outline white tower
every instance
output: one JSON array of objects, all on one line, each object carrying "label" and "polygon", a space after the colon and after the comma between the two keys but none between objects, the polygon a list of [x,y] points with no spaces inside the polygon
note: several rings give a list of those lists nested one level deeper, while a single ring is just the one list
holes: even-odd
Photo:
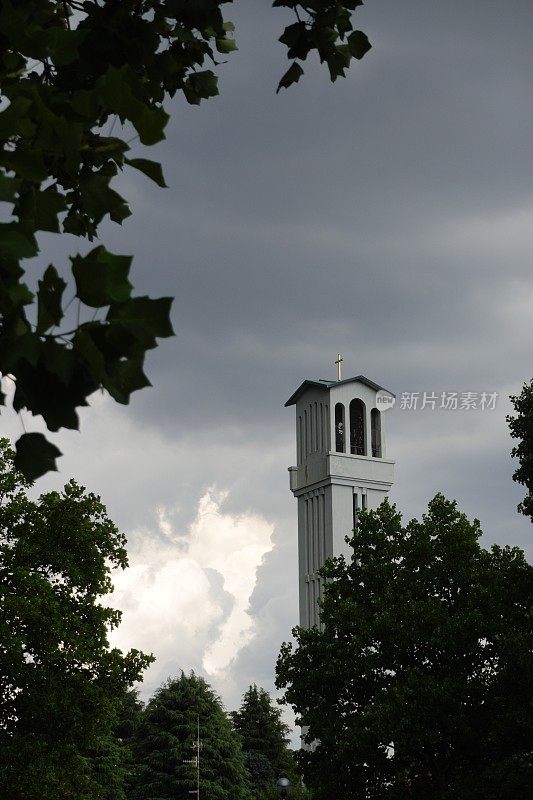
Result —
[{"label": "white tower", "polygon": [[344,539],[356,528],[358,509],[375,508],[382,502],[393,482],[394,462],[386,457],[382,408],[388,408],[394,395],[362,375],[340,381],[340,356],[338,357],[338,381],[320,380],[305,380],[284,405],[296,405],[297,466],[289,468],[291,489],[298,501],[298,534],[300,626],[305,627],[319,626],[319,611],[317,602],[321,595],[323,581],[316,572],[330,557],[344,554],[349,558],[349,548]]}]

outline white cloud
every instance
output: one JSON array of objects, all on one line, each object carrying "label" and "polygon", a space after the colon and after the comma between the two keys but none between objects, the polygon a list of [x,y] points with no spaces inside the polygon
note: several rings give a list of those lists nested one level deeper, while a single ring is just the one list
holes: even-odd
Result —
[{"label": "white cloud", "polygon": [[130,549],[130,568],[124,572],[117,572],[114,577],[115,590],[109,603],[123,610],[123,623],[112,634],[112,643],[124,650],[133,647],[154,653],[157,660],[145,676],[146,689],[150,692],[170,674],[174,674],[180,669],[201,669],[208,676],[219,676],[222,681],[230,680],[231,662],[254,636],[254,621],[249,612],[249,602],[257,580],[257,571],[264,557],[272,548],[273,525],[260,515],[252,513],[231,514],[222,509],[229,493],[210,488],[199,500],[196,516],[185,533],[174,530],[169,513],[161,508],[157,516],[157,531],[137,533],[134,538],[139,544]]}]

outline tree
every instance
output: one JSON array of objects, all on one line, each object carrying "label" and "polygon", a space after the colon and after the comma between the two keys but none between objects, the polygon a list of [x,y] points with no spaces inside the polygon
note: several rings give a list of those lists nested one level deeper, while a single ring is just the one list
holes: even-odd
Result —
[{"label": "tree", "polygon": [[296,645],[284,643],[278,660],[277,681],[307,729],[305,740],[314,747],[300,754],[306,782],[319,798],[442,800],[524,800],[531,795],[533,776],[533,717],[531,713],[532,631],[530,603],[533,584],[533,570],[518,548],[492,546],[490,552],[479,547],[480,526],[457,511],[456,504],[437,494],[421,521],[413,520],[404,527],[394,507],[384,502],[377,511],[363,513],[351,542],[354,552],[349,564],[341,557],[329,561],[323,569],[326,585],[321,614],[323,630],[295,628]]},{"label": "tree", "polygon": [[87,754],[89,760],[91,773],[94,782],[99,788],[99,796],[104,800],[126,800],[127,796],[132,784],[132,778],[135,767],[132,748],[133,740],[141,720],[144,706],[138,698],[138,691],[130,689],[125,691],[115,713],[113,729],[110,735],[100,741],[97,747],[93,747]]},{"label": "tree", "polygon": [[113,750],[112,731],[126,689],[139,679],[152,658],[132,649],[127,655],[109,647],[107,630],[119,624],[121,613],[104,605],[102,599],[111,589],[110,568],[126,566],[125,538],[108,518],[100,499],[70,481],[61,492],[50,492],[33,501],[26,495],[30,485],[12,467],[13,454],[6,440],[0,440],[0,678],[2,689],[0,700],[0,797],[10,800],[75,800],[104,797],[95,772],[106,769],[105,759],[119,755]]},{"label": "tree", "polygon": [[[62,232],[93,241],[105,217],[119,224],[131,213],[126,201],[111,185],[113,178],[127,166],[139,170],[162,187],[166,186],[160,164],[142,157],[129,157],[131,139],[150,147],[163,139],[168,116],[164,104],[179,92],[192,105],[218,94],[217,77],[205,64],[236,49],[231,23],[224,20],[220,8],[229,0],[16,0],[6,0],[0,6],[0,93],[4,107],[0,115],[0,200],[12,205],[11,219],[0,224],[0,374],[13,376],[16,386],[12,407],[42,416],[49,431],[78,427],[77,410],[98,387],[120,403],[128,403],[131,393],[150,384],[143,370],[146,351],[157,346],[157,339],[173,335],[169,317],[171,298],[134,297],[128,276],[132,257],[110,253],[102,244],[85,253],[71,256],[70,300],[63,302],[69,273],[49,265],[33,292],[24,280],[23,260],[38,254],[38,231]],[[293,10],[297,21],[287,27],[279,40],[286,45],[292,63],[280,82],[278,90],[299,80],[304,71],[299,63],[315,50],[328,67],[332,81],[344,75],[352,57],[361,59],[370,47],[365,34],[353,30],[352,15],[363,0],[315,0],[305,3],[277,0],[272,5]],[[41,434],[26,433],[17,442],[16,465],[31,480],[54,468],[60,451]]]},{"label": "tree", "polygon": [[[133,750],[134,742],[142,720],[145,705],[140,701],[136,690],[129,690],[125,695],[119,710],[117,720],[114,729],[114,738],[118,740],[121,751],[121,762],[124,771],[123,786],[127,797],[132,787],[135,768],[135,760]],[[110,800],[115,800],[111,795]]]},{"label": "tree", "polygon": [[231,714],[234,727],[241,739],[254,789],[258,791],[274,784],[276,779],[283,775],[290,778],[293,783],[297,782],[295,766],[292,754],[288,747],[288,738],[289,728],[281,719],[281,711],[273,705],[269,693],[253,684],[245,691],[239,710]]},{"label": "tree", "polygon": [[274,794],[276,782],[278,775],[272,766],[268,758],[261,753],[256,751],[248,751],[244,753],[246,766],[250,779],[251,786],[254,799],[257,798],[263,798],[270,793]]},{"label": "tree", "polygon": [[527,493],[524,499],[518,506],[518,511],[533,520],[533,380],[523,386],[521,394],[510,398],[516,413],[515,417],[509,415],[507,419],[511,433],[511,437],[520,440],[518,445],[512,449],[511,455],[519,459],[519,466],[513,474],[513,480],[526,487]]},{"label": "tree", "polygon": [[223,708],[220,700],[204,680],[193,673],[186,675],[182,673],[179,678],[169,679],[148,702],[134,740],[133,750],[136,765],[130,796],[131,800],[147,800],[151,798],[174,800],[178,797],[185,797],[196,788],[197,774],[196,757],[197,723],[199,718],[200,732],[200,795],[215,800],[247,800],[249,796],[248,777],[240,743]]}]

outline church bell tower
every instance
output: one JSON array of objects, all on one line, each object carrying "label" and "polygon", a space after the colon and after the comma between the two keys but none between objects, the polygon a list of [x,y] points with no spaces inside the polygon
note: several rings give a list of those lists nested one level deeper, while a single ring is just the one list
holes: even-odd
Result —
[{"label": "church bell tower", "polygon": [[350,553],[344,537],[350,536],[356,526],[359,509],[374,509],[383,501],[394,480],[394,462],[386,457],[383,411],[393,404],[395,395],[363,376],[340,380],[340,355],[337,362],[337,381],[321,380],[305,380],[284,405],[296,407],[297,466],[289,467],[290,488],[298,502],[299,614],[301,627],[320,625],[318,602],[322,592],[323,579],[316,573],[329,557],[343,554],[349,559]]}]

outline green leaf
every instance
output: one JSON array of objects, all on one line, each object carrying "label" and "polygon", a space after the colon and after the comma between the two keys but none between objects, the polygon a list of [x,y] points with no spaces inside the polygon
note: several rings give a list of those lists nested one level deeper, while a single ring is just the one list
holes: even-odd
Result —
[{"label": "green leaf", "polygon": [[92,92],[85,90],[77,90],[72,97],[72,107],[77,114],[83,117],[92,118],[97,114],[98,104],[98,98],[96,92]]},{"label": "green leaf", "polygon": [[278,86],[276,93],[278,93],[281,88],[287,88],[294,83],[297,83],[301,77],[304,73],[304,71],[300,65],[296,62],[294,62],[281,79]]},{"label": "green leaf", "polygon": [[366,53],[370,50],[372,46],[369,41],[365,33],[359,30],[356,30],[348,36],[347,40],[351,55],[358,60],[362,59]]},{"label": "green leaf", "polygon": [[7,51],[3,55],[3,64],[8,72],[7,74],[11,75],[13,70],[18,70],[21,64],[21,58],[20,54]]},{"label": "green leaf", "polygon": [[351,20],[351,15],[348,10],[344,9],[339,11],[336,22],[336,26],[341,39],[345,39],[344,38],[347,32],[353,29],[353,26]]},{"label": "green leaf", "polygon": [[90,333],[89,327],[86,328],[82,326],[77,331],[73,339],[73,348],[80,354],[87,365],[95,382],[100,385],[104,380],[106,373],[104,357]]},{"label": "green leaf", "polygon": [[131,216],[131,211],[129,207],[126,202],[121,202],[123,203],[117,205],[113,210],[109,212],[110,219],[118,224],[121,224],[123,220]]},{"label": "green leaf", "polygon": [[183,91],[188,102],[196,105],[200,103],[201,99],[206,99],[218,95],[219,91],[217,78],[212,71],[208,70],[191,74],[184,83],[183,87]]},{"label": "green leaf", "polygon": [[6,176],[3,172],[0,172],[0,202],[14,202],[21,183],[20,179]]},{"label": "green leaf", "polygon": [[[37,333],[33,335],[39,347],[39,358],[35,364],[19,358],[13,369],[8,370],[16,375],[16,386],[13,398],[13,407],[16,412],[25,408],[33,414],[42,416],[49,430],[57,431],[61,428],[79,429],[79,419],[75,408],[87,405],[87,397],[98,388],[98,384],[93,381],[87,369],[74,357],[69,367],[57,353],[51,352],[46,346],[46,340],[42,343]],[[65,380],[70,371],[70,379],[66,385]]]},{"label": "green leaf", "polygon": [[84,215],[72,210],[72,206],[63,223],[63,230],[65,233],[69,233],[75,236],[83,236],[87,234],[88,230],[87,220]]},{"label": "green leaf", "polygon": [[58,215],[67,208],[67,202],[65,196],[61,194],[53,187],[48,187],[45,191],[41,192],[33,186],[26,184],[19,196],[19,200],[14,209],[14,213],[19,219],[19,224],[29,225],[35,230],[43,230],[58,233],[59,229]]},{"label": "green leaf", "polygon": [[57,377],[62,384],[69,386],[71,382],[75,366],[75,360],[73,350],[64,343],[60,343],[52,339],[46,339],[41,345],[41,358],[47,372]]},{"label": "green leaf", "polygon": [[129,299],[131,292],[132,286],[128,279],[128,275],[132,260],[132,256],[118,255],[112,254],[102,246],[99,246],[86,255],[71,257],[72,270],[76,283],[78,298],[86,305],[97,308],[115,303],[121,303]]},{"label": "green leaf", "polygon": [[84,210],[89,214],[97,225],[107,213],[115,221],[120,221],[130,214],[129,208],[123,198],[116,192],[109,187],[110,177],[98,174],[94,174],[79,183],[82,194],[82,202]]},{"label": "green leaf", "polygon": [[79,28],[75,29],[55,27],[48,32],[48,36],[50,57],[55,66],[63,66],[71,63],[79,57],[78,48],[89,32]]},{"label": "green leaf", "polygon": [[327,58],[328,67],[330,72],[330,77],[333,82],[340,76],[345,77],[345,70],[349,67],[351,56],[348,45],[341,45],[336,48],[334,53]]},{"label": "green leaf", "polygon": [[63,454],[56,446],[52,444],[40,433],[25,433],[20,437],[16,443],[16,454],[14,460],[14,465],[28,480],[33,481],[50,471],[57,471],[56,459]]},{"label": "green leaf", "polygon": [[[127,358],[136,357],[145,352],[147,348],[145,341],[142,341],[136,333],[135,329],[131,330],[127,326],[117,322],[106,320],[95,327],[95,323],[86,324],[84,327],[90,327],[89,333],[96,346],[103,356],[106,362],[111,362],[119,358]],[[153,335],[150,340],[154,342]]]},{"label": "green leaf", "polygon": [[143,371],[143,356],[138,357],[129,359],[116,361],[109,371],[104,383],[105,387],[111,396],[118,402],[122,404],[127,404],[132,392],[152,385]]},{"label": "green leaf", "polygon": [[34,256],[38,253],[38,248],[34,237],[21,232],[13,223],[0,223],[0,258],[13,258],[17,259],[30,258]]},{"label": "green leaf", "polygon": [[8,299],[16,306],[30,305],[34,299],[34,295],[25,283],[18,282],[8,287],[6,292]]},{"label": "green leaf", "polygon": [[152,109],[144,106],[142,112],[139,116],[132,120],[134,126],[138,132],[141,143],[145,145],[153,145],[165,139],[164,129],[170,116],[161,108],[156,108]]},{"label": "green leaf", "polygon": [[31,136],[35,130],[35,125],[25,117],[32,103],[28,98],[22,97],[15,97],[11,103],[5,110],[0,113],[0,139],[8,139],[14,136]]},{"label": "green leaf", "polygon": [[217,51],[223,54],[228,54],[238,49],[237,45],[234,39],[224,37],[224,38],[216,40],[216,45]]},{"label": "green leaf", "polygon": [[287,46],[289,50],[288,54],[289,58],[299,57],[300,58],[305,58],[310,48],[311,44],[307,27],[304,22],[296,22],[286,28],[279,41]]},{"label": "green leaf", "polygon": [[7,169],[13,171],[19,176],[28,180],[39,183],[45,180],[48,176],[48,171],[44,164],[42,150],[36,149],[24,149],[20,146],[12,152],[4,152],[2,158]]},{"label": "green leaf", "polygon": [[78,122],[74,122],[71,118],[67,119],[62,116],[55,116],[52,125],[53,131],[59,142],[64,160],[63,166],[66,172],[73,174],[77,174],[80,166],[82,144],[84,137],[84,132],[82,123]]},{"label": "green leaf", "polygon": [[63,317],[62,304],[62,296],[67,284],[58,274],[54,266],[50,264],[44,274],[43,278],[39,283],[39,289],[37,294],[38,302],[38,312],[37,333],[41,334],[54,326],[58,325]]},{"label": "green leaf", "polygon": [[101,82],[100,94],[104,102],[110,110],[118,114],[122,120],[129,119],[137,131],[141,142],[146,145],[152,145],[164,139],[164,129],[170,116],[160,107],[151,107],[144,103],[135,96],[135,91],[141,93],[137,78],[128,66],[123,66],[120,70],[110,67]]},{"label": "green leaf", "polygon": [[131,159],[125,158],[124,160],[126,164],[140,171],[162,188],[167,188],[163,174],[161,164],[157,162],[148,159],[138,158]]},{"label": "green leaf", "polygon": [[59,232],[58,214],[66,210],[67,204],[65,196],[61,194],[53,187],[48,187],[44,192],[36,192],[35,197],[35,226],[37,230],[55,232]]},{"label": "green leaf", "polygon": [[7,352],[3,353],[2,361],[3,373],[10,372],[17,376],[20,369],[21,362],[25,362],[33,366],[37,364],[40,353],[41,343],[38,337],[32,332],[27,329],[27,332],[17,336]]},{"label": "green leaf", "polygon": [[120,70],[111,65],[100,81],[99,91],[103,102],[112,112],[117,113],[122,120],[128,119],[132,121],[141,114],[144,106],[142,102],[135,97],[130,84],[136,80],[134,75],[128,66],[123,66]]},{"label": "green leaf", "polygon": [[146,337],[153,340],[157,337],[165,338],[174,335],[169,315],[172,302],[172,298],[164,298],[154,299],[147,297],[135,297],[126,302],[112,305],[107,313],[107,321],[119,322],[123,325],[127,326],[129,330],[142,340]]}]

